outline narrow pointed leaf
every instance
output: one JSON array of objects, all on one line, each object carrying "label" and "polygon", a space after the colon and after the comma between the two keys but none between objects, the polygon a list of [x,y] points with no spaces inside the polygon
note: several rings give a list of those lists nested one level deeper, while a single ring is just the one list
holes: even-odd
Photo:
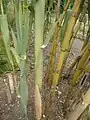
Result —
[{"label": "narrow pointed leaf", "polygon": [[20,69],[20,58],[17,53],[15,49],[15,48],[12,47],[11,50],[14,56],[19,67]]},{"label": "narrow pointed leaf", "polygon": [[11,27],[11,32],[14,44],[15,49],[18,55],[19,53],[20,55],[20,48],[19,50],[20,43],[17,39],[12,28]]},{"label": "narrow pointed leaf", "polygon": [[53,36],[55,29],[55,28],[57,24],[57,22],[55,22],[52,26],[52,27],[49,32],[45,40],[43,46],[42,44],[41,48],[45,48],[48,44]]},{"label": "narrow pointed leaf", "polygon": [[3,39],[6,50],[9,60],[12,66],[13,66],[13,62],[10,49],[10,41],[9,32],[7,20],[7,16],[6,15],[2,15],[0,16],[1,22],[1,30],[3,37]]}]

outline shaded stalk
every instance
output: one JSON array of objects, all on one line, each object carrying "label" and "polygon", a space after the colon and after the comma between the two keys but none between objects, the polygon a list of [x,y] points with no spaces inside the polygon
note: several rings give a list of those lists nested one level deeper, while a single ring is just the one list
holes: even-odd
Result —
[{"label": "shaded stalk", "polygon": [[81,116],[88,107],[90,104],[90,87],[83,97],[83,101],[79,102],[79,103],[75,108],[75,109],[68,114],[67,120],[80,120],[80,118]]},{"label": "shaded stalk", "polygon": [[[69,23],[71,23],[67,25],[67,30],[66,30],[63,42],[61,46],[61,51],[58,62],[56,69],[53,76],[53,84],[52,85],[54,89],[55,89],[55,88],[58,83],[59,76],[61,76],[62,68],[63,70],[64,64],[66,62],[64,62],[67,57],[69,50],[70,40],[72,36],[73,29],[76,22],[77,18],[79,14],[78,14],[81,2],[81,0],[77,1],[79,0],[75,0],[74,5],[72,10],[72,14],[68,22]],[[56,90],[52,91],[55,92],[55,91]]]},{"label": "shaded stalk", "polygon": [[[47,83],[46,83],[50,90],[52,83],[53,71],[54,71],[56,59],[56,53],[57,41],[59,29],[59,24],[58,22],[55,28],[55,32],[54,33],[52,46],[50,54],[49,62],[48,66],[47,70],[48,68],[46,75],[46,77]],[[45,108],[44,112],[46,115],[46,120],[48,116],[51,112],[51,108],[52,102],[50,91],[48,89],[47,94],[45,97],[49,96],[49,101],[45,102]],[[60,12],[59,14],[60,8],[60,6],[61,0],[58,0],[56,12],[56,22],[59,18],[59,16]]]},{"label": "shaded stalk", "polygon": [[[72,85],[75,85],[78,81],[79,79],[78,78],[84,70],[86,65],[87,64],[85,64],[90,55],[90,41],[87,46],[87,49],[83,55],[79,62],[76,70],[73,77],[72,81]],[[82,65],[83,65],[83,66],[82,67]]]},{"label": "shaded stalk", "polygon": [[67,74],[68,75],[70,75],[70,73],[75,66],[76,65],[78,65],[79,61],[83,55],[87,48],[87,46],[85,46],[81,51],[80,55],[76,58],[69,68]]},{"label": "shaded stalk", "polygon": [[[87,45],[89,39],[88,39],[90,35],[90,1],[88,0],[88,1],[87,5],[88,3],[88,9],[87,7],[88,11],[88,25],[89,27],[88,28],[87,37],[85,41],[84,42],[82,49]],[[86,0],[86,1],[87,1],[87,0]]]},{"label": "shaded stalk", "polygon": [[89,72],[90,70],[90,65],[86,67],[85,72]]},{"label": "shaded stalk", "polygon": [[84,42],[82,49],[83,50],[87,44],[89,39],[90,33],[90,22],[89,24],[89,29],[88,27],[87,37],[85,41]]},{"label": "shaded stalk", "polygon": [[[56,50],[57,44],[58,33],[59,31],[58,23],[57,23],[54,34],[52,46],[50,54],[50,56],[48,68],[48,74],[47,78],[46,78],[49,86],[51,86],[52,82],[51,79],[52,81],[52,76],[53,70],[55,66]],[[56,13],[56,22],[59,18],[59,13],[60,9],[59,11],[60,7],[60,0],[58,0],[57,8]]]},{"label": "shaded stalk", "polygon": [[72,82],[70,88],[69,88],[67,96],[65,102],[65,103],[66,108],[69,104],[70,97],[73,90],[77,82],[78,84],[79,81],[81,76],[83,76],[83,75],[87,69],[89,67],[86,67],[86,65],[87,61],[90,56],[90,41],[87,45],[87,48],[83,54],[80,60],[79,59],[79,64],[78,62],[77,68],[73,76]]},{"label": "shaded stalk", "polygon": [[59,20],[59,16],[60,4],[60,1],[58,1],[57,8],[56,16],[56,20],[58,20],[58,22],[56,26],[53,39],[52,46],[50,54],[49,62],[48,66],[47,70],[48,68],[47,72],[48,71],[46,75],[46,79],[49,87],[51,86],[52,82],[52,78],[53,78],[52,74],[54,70],[55,66],[56,54],[57,40],[59,31],[61,27],[61,25],[67,10],[69,6],[71,0],[68,0],[63,12]]}]

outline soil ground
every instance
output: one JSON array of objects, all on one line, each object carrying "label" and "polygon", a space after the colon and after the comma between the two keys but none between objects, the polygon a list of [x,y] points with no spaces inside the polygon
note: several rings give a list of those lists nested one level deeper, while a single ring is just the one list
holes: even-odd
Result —
[{"label": "soil ground", "polygon": [[[10,90],[8,86],[9,83],[8,82],[7,76],[4,73],[2,76],[1,74],[0,81],[0,120],[27,120],[26,118],[21,119],[20,116],[19,101],[18,103],[19,98],[17,98],[15,93],[13,94],[11,94],[12,99],[10,103],[7,102],[9,102],[8,97]],[[56,101],[52,107],[53,111],[52,109],[52,114],[46,119],[49,120],[65,120],[64,115],[63,105],[65,100],[66,95],[69,85],[69,81],[66,79],[62,81],[61,82],[57,89],[57,96]],[[33,51],[34,53],[33,46],[33,40],[30,44],[31,47],[29,52],[30,64],[30,69],[28,77],[29,96],[28,105],[28,120],[34,120],[35,120],[35,116],[34,103],[34,68],[33,70],[34,62],[34,56]],[[74,43],[69,57],[67,62],[66,69],[67,70],[71,63],[72,63],[79,53],[82,45],[83,43],[83,42],[77,39],[76,39]],[[44,54],[44,60],[45,58],[44,67],[44,72],[45,72],[48,59],[50,50],[50,46],[52,45],[48,45],[46,49],[45,47]],[[90,86],[90,84],[89,84],[85,87]],[[58,52],[57,54],[57,59],[58,57]],[[60,47],[59,45],[58,43],[58,47]],[[83,118],[82,120],[84,120]],[[17,76],[17,73],[16,74]],[[77,91],[77,88],[76,89]]]}]

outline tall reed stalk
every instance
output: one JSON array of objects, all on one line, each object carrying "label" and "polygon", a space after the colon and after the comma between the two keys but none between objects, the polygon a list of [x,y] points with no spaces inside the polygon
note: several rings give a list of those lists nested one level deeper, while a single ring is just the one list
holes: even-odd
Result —
[{"label": "tall reed stalk", "polygon": [[58,83],[59,77],[60,77],[64,66],[65,60],[67,58],[67,54],[70,50],[69,51],[70,40],[72,36],[73,30],[74,27],[79,14],[78,15],[80,8],[80,6],[82,1],[80,0],[75,0],[74,5],[72,10],[72,14],[68,22],[67,29],[65,33],[64,39],[62,45],[61,46],[61,50],[58,62],[56,69],[53,76],[53,84],[52,85],[54,89],[55,89],[55,88]]},{"label": "tall reed stalk", "polygon": [[36,2],[35,9],[35,103],[36,115],[36,119],[39,120],[41,119],[42,115],[42,103],[41,96],[42,86],[43,70],[43,49],[41,49],[41,47],[43,44],[44,24],[44,16],[45,4],[45,0],[40,0]]}]

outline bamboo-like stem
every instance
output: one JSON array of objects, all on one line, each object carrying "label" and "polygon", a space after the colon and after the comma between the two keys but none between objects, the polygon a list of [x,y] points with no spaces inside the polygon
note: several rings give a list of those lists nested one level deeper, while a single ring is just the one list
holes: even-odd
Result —
[{"label": "bamboo-like stem", "polygon": [[90,66],[88,66],[85,70],[85,72],[89,72],[90,70]]},{"label": "bamboo-like stem", "polygon": [[[69,49],[68,50],[70,51],[71,48],[77,33],[79,29],[84,18],[85,14],[87,10],[87,6],[84,6],[83,10],[81,14],[78,22],[75,28],[74,32],[70,41]],[[80,56],[79,55],[71,66],[70,69],[74,67],[75,65],[79,60]],[[69,54],[69,51],[68,53],[67,51],[66,60],[64,61],[65,63]],[[84,49],[81,54],[82,55],[85,50],[86,49]]]},{"label": "bamboo-like stem", "polygon": [[90,1],[88,0],[88,13],[89,23],[90,21]]},{"label": "bamboo-like stem", "polygon": [[[49,62],[48,66],[47,70],[48,68],[46,75],[46,79],[47,83],[46,83],[50,90],[52,84],[53,72],[55,67],[56,57],[56,53],[57,41],[59,30],[60,29],[59,26],[59,22],[57,22],[57,24],[55,28],[55,32],[54,33],[52,46],[50,54]],[[46,117],[48,117],[48,113],[52,112],[50,110],[52,109],[50,109],[52,104],[52,100],[51,96],[50,91],[47,91],[47,96],[45,97],[49,96],[49,101],[45,102],[45,108],[44,112],[46,115]],[[58,0],[56,12],[56,22],[59,18],[59,16],[60,12],[59,14],[60,10],[60,6],[61,0]]]},{"label": "bamboo-like stem", "polygon": [[[67,97],[65,101],[65,106],[67,107],[69,105],[69,99],[70,99],[71,93],[72,92],[74,86],[73,85],[70,87],[67,95]],[[81,55],[80,55],[80,60],[79,57],[76,60],[72,65],[70,69],[75,66],[76,63],[77,63],[77,61],[78,61],[78,64],[84,54],[84,53],[87,50],[87,46],[84,47],[84,49],[82,51]],[[82,21],[83,17],[86,12],[87,7],[85,6],[83,10],[83,13],[80,19],[80,22]],[[72,47],[72,39],[71,39],[71,43],[70,43]],[[84,1],[81,2],[84,3]],[[79,23],[80,26],[80,23]],[[83,5],[83,4],[82,5]],[[81,7],[82,8],[82,7]],[[80,11],[79,11],[80,12]],[[78,60],[79,60],[79,61]],[[79,79],[79,78],[78,79]]]},{"label": "bamboo-like stem", "polygon": [[[72,83],[68,91],[68,92],[65,102],[65,106],[66,108],[69,104],[70,97],[73,89],[74,89],[74,87],[78,81],[76,80],[78,80],[83,76],[85,72],[89,70],[89,66],[87,67],[85,67],[87,62],[87,59],[89,59],[90,53],[89,49],[90,47],[90,43],[87,44],[87,45],[83,50],[80,56],[79,55],[80,58],[78,62],[77,68],[74,74],[73,78]],[[72,68],[74,64],[73,62],[72,66]],[[76,62],[75,61],[75,63],[76,63]],[[82,65],[83,65],[83,66],[82,67]],[[71,68],[70,67],[70,69],[71,69]],[[85,68],[85,69],[84,70],[84,68]]]},{"label": "bamboo-like stem", "polygon": [[[80,79],[84,77],[83,76],[86,74],[84,73],[90,72],[90,65],[87,65],[87,63],[86,63],[85,67],[86,66],[84,70],[82,72],[78,78],[78,80],[82,80]],[[90,62],[89,59],[87,62]]]},{"label": "bamboo-like stem", "polygon": [[66,120],[79,120],[80,117],[87,107],[89,106],[90,102],[90,88],[89,88],[85,95],[83,97],[83,102],[80,102],[76,107],[74,110],[75,111],[70,112],[68,115],[68,119]]},{"label": "bamboo-like stem", "polygon": [[[59,30],[58,23],[57,23],[54,34],[52,46],[50,56],[48,68],[48,71],[47,78],[46,78],[49,86],[51,86],[52,82],[52,74],[55,67],[55,63],[56,53],[57,42],[58,34]],[[59,18],[60,4],[60,2],[62,1],[58,0],[58,2],[56,12],[56,22]]]},{"label": "bamboo-like stem", "polygon": [[[90,55],[90,49],[89,51],[90,45],[90,41],[87,46],[87,48],[80,60],[79,62],[76,70],[73,77],[71,87],[69,89],[66,100],[65,101],[65,105],[68,106],[70,97],[71,95],[71,93],[74,87],[80,78],[80,76],[82,76],[84,72],[85,74],[85,69],[84,69],[86,64],[85,63]],[[82,65],[83,65],[83,66],[82,67]]]},{"label": "bamboo-like stem", "polygon": [[90,70],[90,57],[89,57],[86,63],[86,66],[84,72],[89,72]]},{"label": "bamboo-like stem", "polygon": [[90,33],[90,23],[89,26],[87,34],[87,37],[85,41],[84,42],[82,49],[83,51],[83,49],[87,44],[89,39]]},{"label": "bamboo-like stem", "polygon": [[75,66],[77,63],[78,65],[79,59],[80,61],[81,56],[78,56],[71,65],[68,70],[65,76],[69,76],[72,70]]},{"label": "bamboo-like stem", "polygon": [[69,68],[67,74],[69,75],[71,71],[74,67],[75,65],[79,63],[79,61],[83,55],[87,48],[87,46],[85,46],[81,51],[81,53],[74,61]]},{"label": "bamboo-like stem", "polygon": [[[82,30],[83,38],[82,39],[84,41],[85,38],[85,30],[86,30],[85,27],[86,26],[86,20],[83,21],[84,26],[83,26],[83,31]],[[85,17],[85,16],[84,16]],[[85,19],[85,18],[84,19]]]},{"label": "bamboo-like stem", "polygon": [[[78,31],[80,27],[84,17],[87,10],[87,6],[84,6],[83,10],[81,14],[78,22],[75,28],[74,32],[70,41],[69,50],[70,51],[71,48],[74,40]],[[69,75],[69,74],[73,68],[79,61],[85,50],[86,49],[82,49],[81,53],[82,54],[78,56],[72,64],[68,70],[67,75]],[[69,51],[68,53],[67,51],[66,60],[64,61],[65,63],[69,54]]]},{"label": "bamboo-like stem", "polygon": [[61,25],[65,15],[68,8],[70,4],[71,0],[68,0],[66,5],[64,9],[61,17],[59,21],[59,26],[61,29]]},{"label": "bamboo-like stem", "polygon": [[[56,53],[57,41],[59,29],[58,25],[60,24],[58,22],[57,25],[56,25],[54,34],[52,46],[50,55],[48,67],[48,72],[47,70],[48,73],[46,75],[47,85],[50,89],[52,82],[53,73],[55,66]],[[48,114],[50,111],[50,107],[52,103],[50,102],[52,101],[51,98],[49,100],[49,102],[48,100],[45,104],[45,111],[44,109],[45,114]],[[60,4],[61,0],[58,0],[56,12],[56,22],[59,18]],[[49,96],[50,98],[50,94],[49,92],[51,91],[47,91],[48,96]]]},{"label": "bamboo-like stem", "polygon": [[79,8],[81,3],[81,0],[75,0],[74,5],[72,12],[73,12],[71,18],[70,16],[70,20],[67,22],[71,24],[68,24],[64,39],[61,47],[61,53],[60,54],[58,63],[53,77],[53,82],[52,86],[55,88],[58,82],[59,76],[60,74],[61,76],[62,69],[64,65],[64,61],[66,58],[67,53],[68,55],[69,50],[70,40],[72,36],[73,29],[77,19],[78,15]]},{"label": "bamboo-like stem", "polygon": [[90,6],[89,8],[90,4],[90,1],[88,1],[88,23],[89,25],[87,34],[87,38],[84,42],[82,49],[87,45],[89,39],[90,33]]},{"label": "bamboo-like stem", "polygon": [[[89,51],[90,47],[90,41],[87,46],[88,48],[87,49],[83,55],[79,62],[76,70],[72,80],[72,84],[73,86],[78,82],[78,78],[80,75],[84,70],[86,64],[85,64],[90,55],[90,49]],[[82,67],[82,65],[83,65],[83,66]]]},{"label": "bamboo-like stem", "polygon": [[53,78],[52,74],[54,70],[55,66],[56,52],[57,40],[59,31],[61,27],[62,22],[67,10],[71,0],[68,0],[63,12],[61,17],[59,21],[58,18],[59,20],[59,14],[60,4],[60,0],[58,0],[57,9],[56,16],[56,20],[58,20],[57,26],[56,26],[53,39],[52,48],[51,49],[49,62],[48,67],[48,71],[47,69],[48,72],[46,76],[46,80],[48,81],[48,85],[51,86],[52,82],[52,78]]}]

